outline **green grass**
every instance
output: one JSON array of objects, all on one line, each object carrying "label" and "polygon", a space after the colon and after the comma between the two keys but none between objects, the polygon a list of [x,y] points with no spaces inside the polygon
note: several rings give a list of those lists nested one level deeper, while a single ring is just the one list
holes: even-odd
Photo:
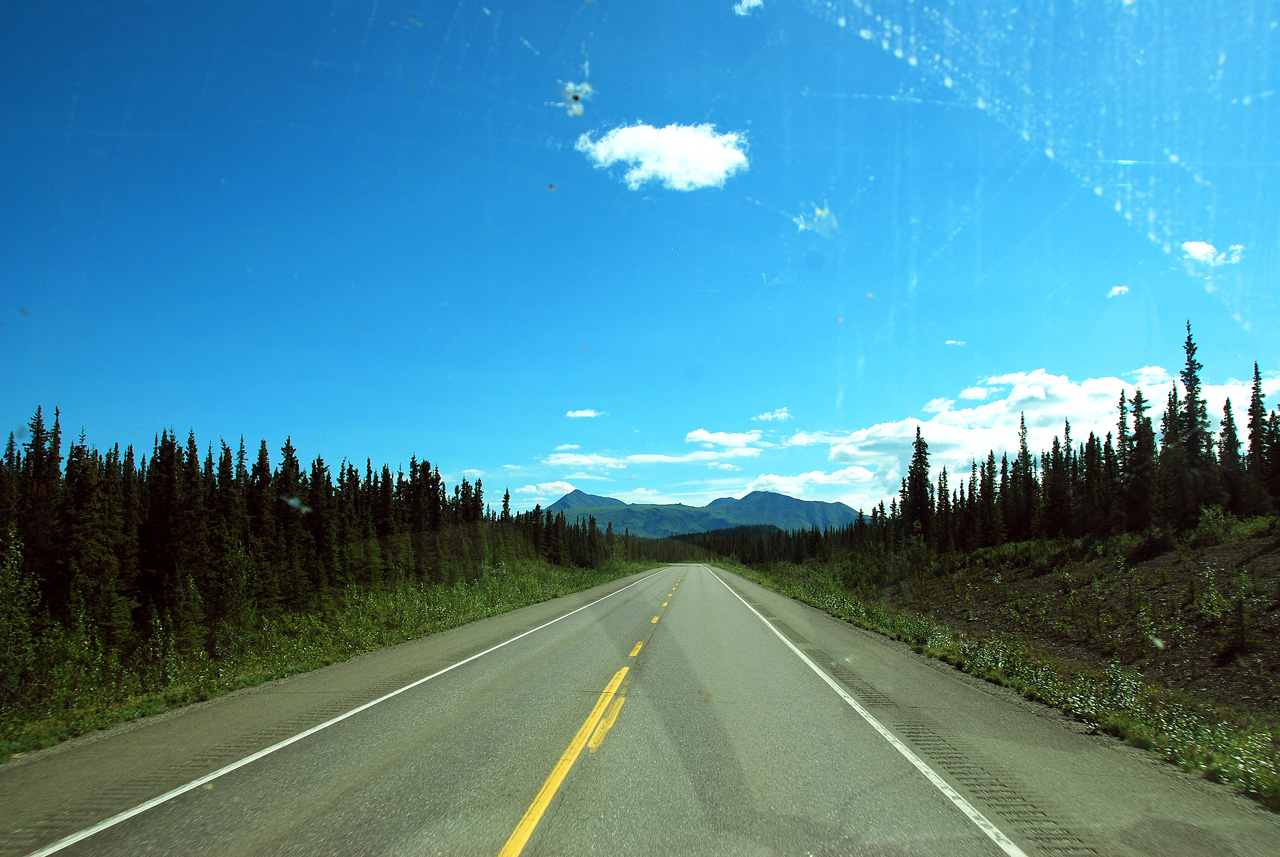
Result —
[{"label": "green grass", "polygon": [[146,669],[126,668],[69,631],[47,637],[39,643],[38,662],[47,665],[27,704],[0,721],[0,762],[32,749],[50,746],[62,740],[220,695],[227,692],[345,660],[352,656],[582,590],[652,567],[656,564],[611,562],[604,571],[592,571],[538,562],[511,569],[501,563],[478,580],[453,586],[406,585],[372,594],[354,589],[335,595],[323,610],[257,619],[234,653],[215,660],[203,650],[184,655],[173,642],[148,655]]},{"label": "green grass", "polygon": [[1230,783],[1273,810],[1280,811],[1280,725],[1203,703],[1185,694],[1144,681],[1139,674],[1115,664],[1101,671],[1035,652],[1017,635],[1001,634],[980,640],[946,627],[925,616],[902,611],[882,603],[856,597],[825,572],[782,564],[765,571],[735,566],[733,571],[791,598],[803,601],[856,625],[907,643],[917,652],[950,662],[967,673],[1010,687],[1026,697],[1054,706],[1138,747],[1160,754],[1167,761],[1216,781]]}]

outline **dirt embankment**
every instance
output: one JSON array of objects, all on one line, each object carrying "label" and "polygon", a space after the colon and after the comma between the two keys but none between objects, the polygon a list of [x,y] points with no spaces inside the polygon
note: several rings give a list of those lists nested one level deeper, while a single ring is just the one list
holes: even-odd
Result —
[{"label": "dirt embankment", "polygon": [[939,574],[904,581],[882,594],[885,599],[905,609],[928,614],[941,623],[980,636],[1003,633],[1019,634],[1038,650],[1100,668],[1116,661],[1142,672],[1147,679],[1186,692],[1206,702],[1275,720],[1280,714],[1280,523],[1275,518],[1237,526],[1219,544],[1205,545],[1194,539],[1147,559],[1137,559],[1148,552],[1133,541],[1094,546],[1031,544],[1006,546],[973,555]]}]

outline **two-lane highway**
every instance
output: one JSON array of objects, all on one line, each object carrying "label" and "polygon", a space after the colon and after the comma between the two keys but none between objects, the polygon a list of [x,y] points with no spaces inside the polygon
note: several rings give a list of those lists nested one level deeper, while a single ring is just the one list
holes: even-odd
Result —
[{"label": "two-lane highway", "polygon": [[1278,819],[1222,787],[1194,780],[1115,742],[1084,735],[1062,719],[718,569],[678,565],[535,606],[30,756],[0,768],[0,854],[818,854],[955,855],[1280,853]]}]

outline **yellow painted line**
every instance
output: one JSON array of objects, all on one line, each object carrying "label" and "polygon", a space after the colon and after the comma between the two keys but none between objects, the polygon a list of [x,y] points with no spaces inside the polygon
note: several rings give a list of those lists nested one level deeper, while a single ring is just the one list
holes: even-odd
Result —
[{"label": "yellow painted line", "polygon": [[643,646],[643,642],[637,642],[637,643],[631,652],[629,657],[633,657],[637,656]]},{"label": "yellow painted line", "polygon": [[659,617],[655,615],[651,621],[651,624],[655,624],[659,621]]},{"label": "yellow painted line", "polygon": [[608,732],[614,724],[622,706],[625,702],[625,696],[616,696],[613,700],[604,716],[601,720],[588,744],[588,751],[594,753],[600,746]]},{"label": "yellow painted line", "polygon": [[570,769],[600,721],[629,668],[624,666],[613,677],[600,696],[595,706],[548,777],[532,803],[499,853],[499,857],[515,857],[520,854]]}]

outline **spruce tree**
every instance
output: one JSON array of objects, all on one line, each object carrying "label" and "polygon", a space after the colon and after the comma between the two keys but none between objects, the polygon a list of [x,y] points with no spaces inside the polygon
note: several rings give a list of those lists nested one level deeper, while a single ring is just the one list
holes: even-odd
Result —
[{"label": "spruce tree", "polygon": [[1217,457],[1228,510],[1234,514],[1238,514],[1241,508],[1243,485],[1243,469],[1240,457],[1240,445],[1229,398],[1225,402],[1221,429],[1218,441]]},{"label": "spruce tree", "polygon": [[921,428],[917,426],[911,462],[901,490],[903,523],[908,537],[918,531],[927,544],[931,537],[932,512],[928,498],[930,484],[928,454],[928,446],[922,435]]},{"label": "spruce tree", "polygon": [[1249,408],[1248,435],[1248,447],[1246,461],[1246,469],[1251,473],[1262,475],[1267,459],[1267,411],[1264,404],[1262,382],[1257,362],[1255,362],[1252,388]]},{"label": "spruce tree", "polygon": [[1177,383],[1171,385],[1161,422],[1161,437],[1157,478],[1156,512],[1160,520],[1179,530],[1185,529],[1195,524],[1198,505],[1192,474],[1187,455],[1187,443],[1183,423],[1185,409],[1179,398]]},{"label": "spruce tree", "polygon": [[1185,364],[1179,375],[1185,390],[1179,426],[1179,439],[1183,442],[1188,468],[1194,473],[1206,474],[1213,463],[1213,439],[1206,404],[1201,393],[1201,382],[1199,373],[1203,366],[1196,358],[1197,348],[1192,337],[1189,320],[1186,327],[1188,333],[1184,344]]},{"label": "spruce tree", "polygon": [[1129,531],[1142,531],[1152,524],[1157,472],[1157,448],[1151,420],[1146,414],[1148,407],[1140,388],[1135,390],[1131,403],[1131,410],[1133,422],[1133,435],[1129,458],[1129,468],[1123,479],[1125,528]]}]

